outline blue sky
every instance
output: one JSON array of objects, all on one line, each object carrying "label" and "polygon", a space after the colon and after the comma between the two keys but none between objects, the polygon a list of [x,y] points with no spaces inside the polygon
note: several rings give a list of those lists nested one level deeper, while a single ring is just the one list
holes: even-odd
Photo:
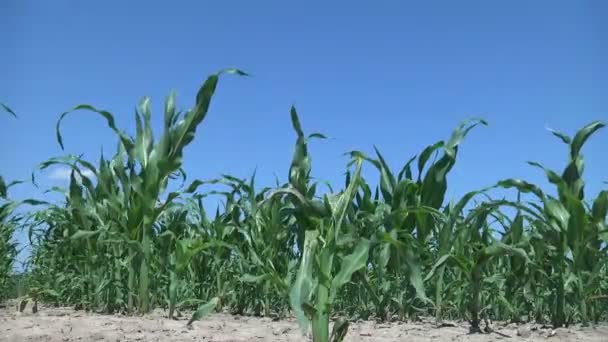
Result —
[{"label": "blue sky", "polygon": [[[35,165],[49,157],[71,152],[96,161],[102,145],[105,151],[115,151],[115,139],[101,118],[83,113],[68,118],[64,125],[65,153],[55,141],[54,126],[61,112],[83,102],[114,112],[119,127],[134,132],[133,108],[142,96],[151,96],[156,120],[161,120],[163,99],[172,89],[178,92],[178,105],[184,109],[191,107],[196,91],[206,76],[223,67],[237,67],[253,74],[252,78],[225,77],[221,81],[208,116],[185,153],[185,166],[190,178],[208,179],[226,173],[246,178],[257,166],[260,185],[272,185],[275,174],[285,181],[295,139],[289,119],[289,107],[296,104],[305,132],[322,131],[333,139],[312,143],[313,174],[341,187],[347,159],[341,153],[355,148],[372,153],[374,143],[395,169],[430,143],[447,138],[460,121],[470,117],[484,117],[490,126],[473,130],[462,146],[457,164],[450,176],[449,197],[492,184],[501,178],[516,177],[544,184],[544,175],[524,162],[534,159],[560,171],[567,159],[566,146],[545,130],[547,126],[570,133],[595,119],[608,120],[608,1],[428,1],[424,2],[396,1],[374,2],[365,1],[297,2],[278,1],[166,2],[144,1],[5,1],[0,6],[0,32],[4,32],[0,68],[0,100],[10,105],[20,116],[19,120],[2,117],[0,140],[1,174],[8,180],[28,178]],[[607,177],[608,128],[592,138],[584,149],[589,194],[597,194]],[[63,183],[60,170],[46,173],[39,177],[42,187]],[[39,196],[41,191],[24,184],[10,192],[16,198]],[[376,174],[370,169],[365,174],[375,178]]]}]

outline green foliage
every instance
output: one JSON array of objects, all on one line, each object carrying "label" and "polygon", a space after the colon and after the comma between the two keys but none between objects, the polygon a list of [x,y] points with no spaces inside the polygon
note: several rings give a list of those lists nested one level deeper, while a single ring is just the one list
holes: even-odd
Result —
[{"label": "green foliage", "polygon": [[[15,210],[19,203],[11,200],[8,195],[9,188],[22,182],[14,181],[7,184],[0,174],[0,301],[7,299],[8,295],[15,288],[14,279],[15,279],[14,268],[15,259],[18,253],[17,244],[13,238],[14,234],[21,222],[22,217],[15,214]],[[6,112],[17,118],[17,115],[7,106],[3,103],[0,103],[0,107]]]},{"label": "green foliage", "polygon": [[583,158],[580,152],[584,144],[592,134],[605,126],[603,122],[595,121],[580,129],[573,138],[563,133],[552,130],[550,131],[569,147],[569,158],[568,163],[561,175],[535,162],[528,162],[533,166],[541,169],[546,174],[548,181],[556,187],[557,197],[545,193],[536,186],[517,180],[504,180],[497,185],[508,188],[513,187],[523,192],[532,192],[542,204],[531,207],[536,218],[533,222],[536,235],[530,242],[536,251],[541,251],[546,258],[540,262],[550,263],[550,267],[545,264],[543,275],[553,291],[551,317],[552,323],[556,326],[561,326],[575,320],[581,320],[584,324],[588,323],[592,314],[597,321],[597,308],[589,308],[587,304],[590,297],[597,296],[602,290],[601,279],[605,274],[605,266],[608,262],[605,236],[608,205],[605,191],[600,192],[590,209],[584,199]]},{"label": "green foliage", "polygon": [[[464,140],[474,127],[488,125],[483,119],[472,119],[459,124],[448,139],[431,144],[394,171],[377,147],[372,155],[350,150],[343,189],[320,191],[323,181],[313,177],[309,143],[326,137],[319,133],[306,134],[295,107],[289,111],[296,140],[286,183],[268,187],[258,187],[255,172],[245,180],[225,174],[215,179],[189,181],[182,167],[185,151],[208,112],[221,73],[246,74],[237,70],[226,70],[208,77],[197,93],[193,109],[183,113],[177,110],[173,93],[165,101],[162,135],[153,134],[150,99],[144,98],[135,111],[135,136],[131,136],[116,126],[114,114],[84,104],[60,115],[56,128],[58,144],[64,146],[61,124],[72,111],[87,111],[100,115],[116,136],[117,150],[110,156],[102,154],[97,161],[88,161],[79,156],[59,156],[40,163],[37,173],[58,166],[71,169],[68,187],[47,189],[64,197],[58,204],[29,199],[18,203],[8,199],[7,189],[18,182],[6,184],[0,177],[0,262],[0,276],[10,273],[17,249],[11,239],[18,226],[27,229],[33,254],[28,262],[26,298],[103,312],[147,313],[154,308],[166,308],[169,318],[179,317],[186,309],[194,312],[187,326],[215,311],[281,317],[294,314],[304,333],[311,330],[314,342],[341,341],[347,334],[350,319],[414,319],[432,314],[439,325],[443,319],[468,319],[476,332],[482,319],[551,322],[557,327],[575,322],[589,323],[608,319],[608,189],[589,201],[585,196],[582,149],[587,140],[606,124],[596,121],[580,129],[574,136],[550,130],[569,150],[567,165],[562,172],[551,171],[535,161],[528,164],[544,172],[555,192],[521,179],[505,179],[452,200],[446,198],[449,176]],[[37,206],[26,215],[14,215],[14,208],[21,203]],[[378,181],[370,182],[364,178],[364,166],[377,171]],[[221,204],[210,214],[203,204],[209,197]],[[516,199],[508,198],[505,189],[518,190]],[[0,293],[6,293],[7,280],[0,278]]]}]

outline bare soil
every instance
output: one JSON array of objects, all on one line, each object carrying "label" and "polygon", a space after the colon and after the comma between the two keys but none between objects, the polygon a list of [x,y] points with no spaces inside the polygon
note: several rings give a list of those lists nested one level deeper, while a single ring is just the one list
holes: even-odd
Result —
[{"label": "bare soil", "polygon": [[[239,341],[253,342],[258,341],[312,341],[311,337],[301,333],[296,322],[292,319],[277,321],[271,319],[214,314],[194,323],[190,329],[186,327],[187,317],[175,320],[167,318],[165,312],[159,311],[143,316],[104,315],[77,311],[67,308],[42,308],[34,315],[29,309],[23,313],[17,312],[13,306],[0,309],[0,342],[43,341],[55,342],[78,341],[108,342],[141,341],[175,341],[179,342],[192,341],[218,342]],[[450,322],[439,328],[430,320],[413,323],[394,322],[390,323],[379,323],[372,321],[352,322],[345,341],[387,342],[400,341],[434,341],[438,342],[457,341],[564,341],[608,342],[608,324],[589,327],[574,327],[554,329],[532,324],[520,325],[495,323],[491,326],[492,332],[477,334],[469,334],[467,322]]]}]

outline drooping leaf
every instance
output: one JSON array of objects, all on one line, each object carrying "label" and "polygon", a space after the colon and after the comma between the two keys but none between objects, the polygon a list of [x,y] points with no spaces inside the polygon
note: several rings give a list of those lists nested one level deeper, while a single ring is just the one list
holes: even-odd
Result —
[{"label": "drooping leaf", "polygon": [[334,277],[331,282],[331,293],[329,302],[332,303],[335,299],[340,288],[345,284],[350,281],[353,273],[367,266],[370,243],[368,239],[360,239],[358,243],[351,254],[347,255],[343,260],[339,272]]},{"label": "drooping leaf", "polygon": [[5,111],[10,114],[14,117],[17,118],[17,116],[13,110],[5,104],[1,102],[0,103],[0,107]]},{"label": "drooping leaf", "polygon": [[567,134],[554,130],[550,128],[547,128],[547,130],[557,137],[562,140],[565,144],[570,145],[571,141],[571,139]]},{"label": "drooping leaf", "polygon": [[198,309],[194,312],[189,320],[186,325],[187,327],[191,327],[193,322],[201,319],[209,314],[214,311],[217,306],[219,302],[219,298],[218,297],[214,297],[208,302],[198,307]]},{"label": "drooping leaf", "polygon": [[314,230],[306,230],[305,235],[304,246],[299,268],[297,272],[296,278],[291,288],[289,296],[291,309],[293,310],[302,332],[307,332],[309,324],[309,320],[303,308],[303,304],[308,303],[312,292],[313,280],[312,269],[317,247],[317,239],[319,235],[318,231]]},{"label": "drooping leaf", "polygon": [[580,151],[587,140],[593,133],[602,128],[606,126],[606,123],[601,121],[594,121],[581,129],[576,133],[572,141],[571,146],[571,159],[575,160],[580,153]]}]

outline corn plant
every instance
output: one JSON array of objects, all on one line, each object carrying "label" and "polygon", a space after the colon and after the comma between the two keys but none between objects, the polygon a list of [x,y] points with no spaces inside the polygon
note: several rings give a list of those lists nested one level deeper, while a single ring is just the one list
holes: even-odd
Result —
[{"label": "corn plant", "polygon": [[[369,241],[365,238],[359,238],[354,247],[346,248],[353,244],[346,241],[343,230],[343,225],[347,211],[354,196],[358,183],[362,161],[358,159],[355,173],[347,189],[339,195],[325,198],[326,205],[330,207],[331,217],[319,220],[317,229],[306,231],[302,255],[298,272],[290,293],[290,302],[302,329],[307,330],[308,321],[312,321],[313,341],[329,341],[329,321],[332,305],[336,298],[341,287],[349,281],[353,273],[365,267],[368,261]],[[344,336],[347,325],[336,325],[333,341],[340,341]],[[340,266],[336,269],[334,262]]]},{"label": "corn plant", "polygon": [[562,326],[573,319],[574,311],[567,313],[567,297],[571,296],[577,304],[573,305],[583,323],[587,323],[589,318],[588,299],[598,292],[600,270],[606,259],[606,244],[608,235],[606,231],[606,217],[608,210],[608,191],[601,191],[590,209],[584,201],[584,184],[583,175],[584,165],[581,149],[591,135],[606,125],[602,122],[595,121],[580,129],[573,138],[563,133],[551,129],[551,132],[569,147],[569,161],[561,175],[535,162],[528,163],[544,171],[550,183],[556,186],[558,197],[547,194],[535,185],[519,180],[503,180],[497,185],[508,188],[513,187],[522,192],[532,193],[543,205],[531,204],[539,217],[535,226],[539,232],[542,248],[550,250],[545,253],[551,264],[546,273],[553,290],[552,323],[556,326]]},{"label": "corn plant", "polygon": [[[401,273],[405,270],[409,273],[409,284],[400,284],[400,286],[413,286],[416,297],[428,304],[431,300],[426,296],[421,273],[421,259],[429,259],[427,244],[434,238],[437,243],[439,260],[444,258],[450,248],[454,219],[438,212],[443,207],[447,188],[447,176],[455,163],[459,145],[471,129],[479,125],[488,125],[484,120],[475,119],[460,124],[453,132],[451,137],[447,142],[441,141],[426,147],[420,154],[408,160],[396,177],[379,151],[375,148],[377,159],[371,158],[358,151],[352,151],[351,155],[360,156],[377,168],[380,173],[379,187],[383,202],[376,200],[384,213],[377,224],[379,231],[389,243],[374,249],[374,254],[378,262],[374,264],[375,277],[382,278]],[[392,293],[396,290],[388,286],[374,288],[386,292],[373,294],[375,305],[379,310],[380,317],[386,317],[387,300],[394,299],[386,293]],[[443,266],[439,266],[436,284],[435,303],[437,320],[441,321]],[[464,197],[452,211],[452,216],[459,215],[469,201],[477,192],[471,192]],[[364,198],[357,196],[358,202],[368,208],[375,208],[370,201],[370,189],[365,189]],[[441,158],[433,161],[424,174],[427,162],[439,149],[444,149]],[[411,164],[417,160],[418,177],[413,178]],[[368,290],[373,291],[373,286],[365,285]],[[377,213],[378,208],[372,210]]]},{"label": "corn plant", "polygon": [[0,202],[0,301],[7,299],[7,296],[14,286],[13,277],[14,279],[14,265],[15,259],[18,253],[18,248],[17,243],[13,240],[13,236],[20,223],[21,217],[13,213],[18,203],[6,199],[6,189],[10,186],[6,186],[0,177],[0,191],[2,191]]},{"label": "corn plant", "polygon": [[[9,185],[0,178],[1,278],[13,264],[17,247],[12,241],[16,229],[27,230],[33,253],[26,263],[27,296],[37,301],[103,312],[147,313],[152,308],[165,308],[168,318],[177,318],[187,310],[194,310],[187,326],[215,311],[280,318],[293,313],[304,332],[312,331],[313,341],[340,341],[346,336],[350,320],[362,318],[414,320],[433,315],[440,326],[447,319],[469,319],[472,332],[482,332],[483,320],[535,321],[559,326],[575,322],[587,324],[608,319],[608,191],[602,191],[591,201],[586,201],[581,150],[588,138],[605,125],[597,121],[580,129],[573,137],[552,131],[569,149],[569,160],[561,175],[535,162],[529,163],[546,174],[555,193],[523,180],[508,179],[447,199],[448,180],[463,141],[473,128],[487,123],[479,118],[459,124],[449,139],[431,144],[397,170],[392,170],[378,148],[372,157],[356,150],[345,153],[350,157],[341,190],[313,176],[312,159],[308,147],[312,140],[326,138],[320,133],[305,134],[295,107],[289,111],[296,141],[286,180],[270,186],[259,183],[256,173],[244,179],[225,173],[211,180],[189,180],[182,166],[185,151],[207,113],[221,72],[208,78],[197,93],[194,108],[184,113],[177,110],[173,93],[166,100],[161,138],[154,138],[149,98],[142,99],[135,111],[135,136],[131,136],[116,127],[113,114],[84,104],[74,108],[101,115],[115,134],[117,147],[113,153],[102,152],[95,161],[72,155],[53,157],[39,164],[36,173],[58,166],[71,170],[67,185],[45,190],[62,195],[60,200],[50,203],[35,200],[11,201],[5,196]],[[57,140],[63,149],[62,122],[71,111],[61,114],[56,126]],[[371,165],[379,178],[371,181],[362,176],[362,167]],[[14,207],[21,204],[33,205],[32,211],[15,216]],[[517,199],[509,198],[509,189],[517,189]],[[245,74],[235,69],[227,73]],[[208,203],[218,204],[211,210]]]},{"label": "corn plant", "polygon": [[[132,242],[129,246],[129,258],[131,262],[128,279],[128,310],[132,311],[134,303],[133,296],[137,282],[139,284],[137,308],[144,314],[150,310],[149,274],[153,228],[155,221],[179,194],[171,192],[161,205],[157,206],[161,196],[167,187],[170,176],[179,171],[182,164],[183,150],[193,140],[197,127],[206,116],[221,73],[246,74],[238,70],[225,70],[208,78],[198,92],[194,108],[188,111],[180,121],[180,114],[175,107],[175,95],[171,94],[165,101],[164,133],[155,145],[151,123],[150,98],[144,98],[136,109],[135,118],[137,129],[135,138],[130,137],[116,127],[113,115],[106,111],[97,109],[89,105],[80,105],[71,110],[62,114],[57,124],[57,140],[62,149],[64,148],[63,140],[60,130],[61,123],[67,115],[77,110],[86,110],[100,115],[106,119],[108,127],[116,134],[127,158],[126,169],[118,173],[124,194],[122,206],[127,210],[126,224],[123,228],[127,241]],[[185,192],[193,192],[200,183],[194,180]]]},{"label": "corn plant", "polygon": [[[369,246],[369,242],[366,238],[356,237],[346,238],[343,227],[347,212],[358,187],[362,161],[357,159],[355,174],[342,194],[325,195],[322,202],[313,199],[315,186],[310,186],[310,161],[307,150],[307,143],[296,110],[292,108],[291,113],[292,123],[298,137],[289,176],[290,186],[276,191],[270,195],[271,198],[284,195],[288,197],[293,206],[297,226],[296,243],[300,256],[300,262],[295,279],[289,293],[291,307],[294,311],[302,330],[306,331],[311,321],[314,341],[329,341],[329,323],[332,304],[335,300],[339,289],[350,280],[352,274],[366,265]],[[339,341],[343,338],[348,324],[335,325],[332,340]],[[311,211],[315,212],[315,216],[305,215]],[[352,238],[358,240],[353,244]],[[316,134],[311,136],[323,137]]]},{"label": "corn plant", "polygon": [[[14,181],[7,184],[0,174],[0,301],[7,299],[6,297],[13,286],[13,269],[16,256],[18,252],[16,243],[13,239],[13,235],[19,225],[20,217],[13,213],[18,204],[8,198],[8,189],[13,186],[20,183],[20,181]],[[17,116],[10,107],[6,106],[4,103],[0,103],[0,107],[6,112],[16,118]]]}]

